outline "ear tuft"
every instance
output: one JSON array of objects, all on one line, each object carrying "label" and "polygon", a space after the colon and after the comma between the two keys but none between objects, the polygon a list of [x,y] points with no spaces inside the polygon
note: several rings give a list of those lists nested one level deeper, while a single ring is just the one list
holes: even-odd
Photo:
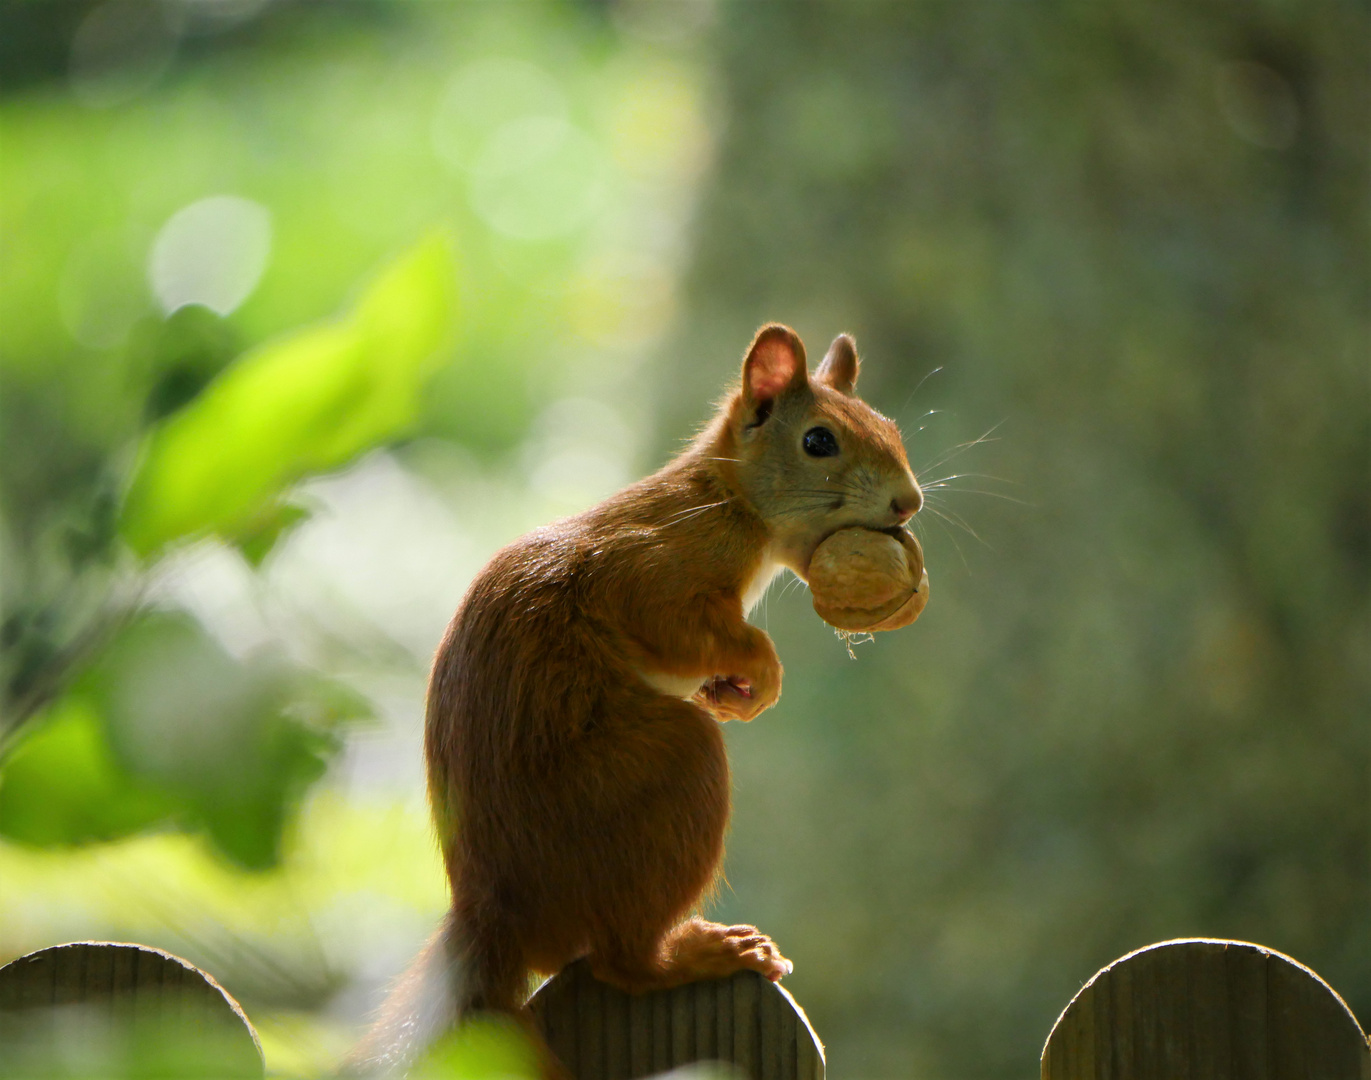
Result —
[{"label": "ear tuft", "polygon": [[808,377],[804,347],[797,335],[789,328],[780,324],[768,324],[759,330],[748,350],[743,366],[743,389],[745,397],[754,404],[770,401],[789,389],[807,384]]},{"label": "ear tuft", "polygon": [[850,395],[853,391],[859,374],[859,362],[853,338],[844,332],[835,338],[824,359],[815,374],[815,380],[841,393]]}]

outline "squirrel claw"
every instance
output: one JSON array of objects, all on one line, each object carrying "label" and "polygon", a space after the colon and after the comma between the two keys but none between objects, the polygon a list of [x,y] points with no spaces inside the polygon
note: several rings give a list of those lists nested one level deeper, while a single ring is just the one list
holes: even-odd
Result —
[{"label": "squirrel claw", "polygon": [[734,695],[748,700],[753,696],[751,681],[741,676],[716,676],[708,681],[702,689],[705,697],[711,702],[718,703],[725,695]]},{"label": "squirrel claw", "polygon": [[723,686],[730,692],[735,693],[744,698],[752,698],[752,686],[750,681],[744,678],[738,677],[728,677],[724,682]]}]

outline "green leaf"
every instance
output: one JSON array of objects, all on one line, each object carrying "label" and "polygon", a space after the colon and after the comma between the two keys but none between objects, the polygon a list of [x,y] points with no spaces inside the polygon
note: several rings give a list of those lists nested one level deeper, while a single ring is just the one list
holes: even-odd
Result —
[{"label": "green leaf", "polygon": [[415,1064],[408,1074],[418,1080],[532,1080],[540,1075],[536,1053],[528,1037],[513,1020],[493,1015],[475,1018],[450,1031],[431,1047]]},{"label": "green leaf", "polygon": [[245,867],[262,870],[278,861],[283,828],[310,784],[320,777],[339,742],[335,728],[344,721],[370,714],[369,704],[344,686],[268,658],[234,659],[187,616],[153,612],[127,625],[82,674],[68,693],[17,747],[0,780],[0,833],[31,844],[52,846],[118,838],[164,821],[204,829],[223,853]]},{"label": "green leaf", "polygon": [[291,503],[272,503],[238,532],[237,545],[244,558],[254,567],[259,567],[279,539],[311,516],[307,508]]},{"label": "green leaf", "polygon": [[240,357],[184,408],[150,433],[126,496],[121,519],[121,534],[139,555],[152,556],[172,541],[214,532],[233,538],[258,519],[271,499],[301,477],[340,466],[366,450],[406,433],[418,416],[422,391],[452,326],[455,288],[451,247],[445,237],[434,234],[385,269],[350,314],[337,321],[310,327],[269,343]]},{"label": "green leaf", "polygon": [[93,703],[83,694],[71,694],[51,708],[46,716],[38,720],[0,772],[0,834],[17,841],[38,846],[59,846],[112,839],[140,830],[169,817],[178,805],[168,793],[129,774],[113,751],[102,719]]}]

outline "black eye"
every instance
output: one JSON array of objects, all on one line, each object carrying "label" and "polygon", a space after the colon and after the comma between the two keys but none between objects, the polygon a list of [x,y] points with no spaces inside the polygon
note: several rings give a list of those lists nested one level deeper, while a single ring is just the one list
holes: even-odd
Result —
[{"label": "black eye", "polygon": [[838,455],[839,449],[836,438],[831,431],[823,427],[814,427],[805,433],[803,440],[804,451],[810,456],[817,457],[829,457]]}]

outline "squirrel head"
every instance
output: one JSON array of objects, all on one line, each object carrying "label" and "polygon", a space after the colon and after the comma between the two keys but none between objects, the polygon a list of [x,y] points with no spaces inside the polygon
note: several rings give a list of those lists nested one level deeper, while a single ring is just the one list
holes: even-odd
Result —
[{"label": "squirrel head", "polygon": [[743,361],[741,385],[727,401],[725,426],[738,487],[770,528],[774,558],[804,578],[813,551],[825,538],[840,529],[855,526],[888,531],[902,527],[922,506],[923,495],[909,465],[897,426],[854,395],[860,365],[852,336],[839,334],[815,373],[809,374],[803,343],[789,327],[772,323],[759,330]]}]

